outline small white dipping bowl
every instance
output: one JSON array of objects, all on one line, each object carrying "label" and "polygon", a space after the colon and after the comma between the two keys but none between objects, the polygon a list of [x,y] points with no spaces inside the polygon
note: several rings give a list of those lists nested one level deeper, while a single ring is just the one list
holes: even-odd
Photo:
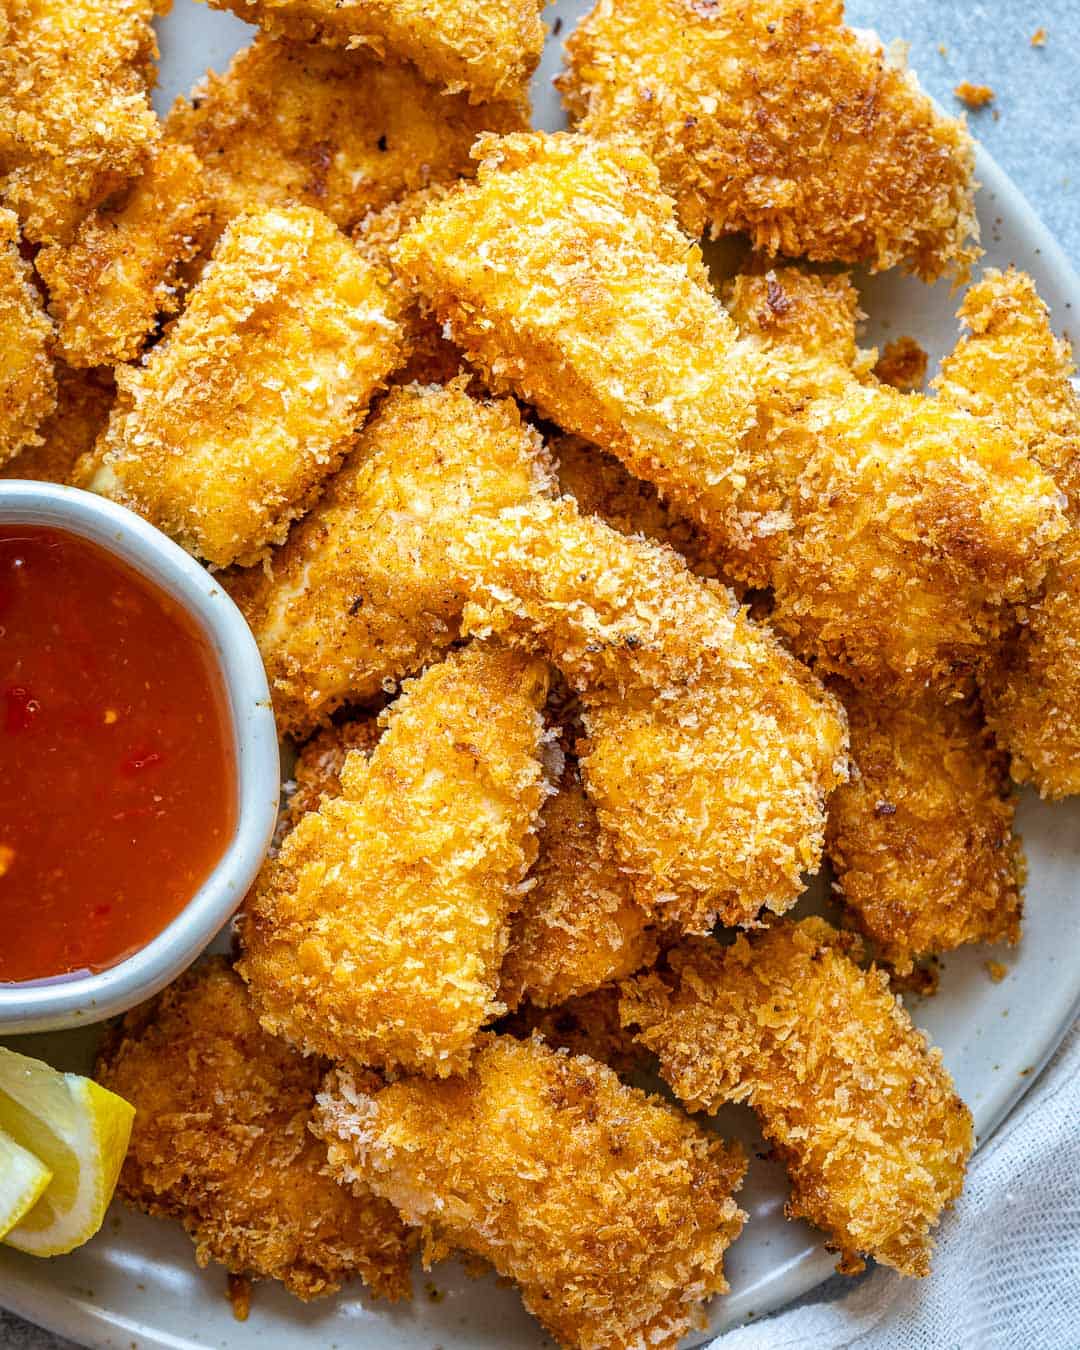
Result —
[{"label": "small white dipping bowl", "polygon": [[[218,865],[177,916],[144,947],[108,969],[89,975],[60,976],[50,980],[0,985],[0,1034],[37,1032],[89,1024],[120,1013],[156,993],[188,967],[235,911],[256,875],[272,837],[278,810],[280,779],[277,736],[265,674],[256,644],[241,614],[213,576],[162,533],[130,511],[92,493],[51,483],[0,481],[0,523],[53,527],[84,537],[117,556],[184,607],[204,633],[216,657],[229,708],[236,770],[237,822],[234,835]],[[7,933],[3,941],[19,942],[18,933]]]}]

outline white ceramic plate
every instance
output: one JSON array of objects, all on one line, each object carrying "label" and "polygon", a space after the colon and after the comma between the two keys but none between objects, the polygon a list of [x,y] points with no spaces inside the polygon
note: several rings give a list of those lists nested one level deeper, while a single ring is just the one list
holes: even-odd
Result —
[{"label": "white ceramic plate", "polygon": [[[221,1269],[196,1270],[189,1241],[177,1225],[136,1215],[116,1204],[99,1236],[71,1256],[44,1262],[0,1246],[0,1302],[29,1319],[92,1346],[168,1350],[283,1350],[363,1344],[368,1350],[531,1350],[552,1344],[524,1312],[514,1290],[498,1287],[493,1277],[472,1281],[452,1262],[416,1278],[413,1303],[395,1308],[368,1300],[357,1286],[338,1297],[304,1306],[275,1287],[258,1286],[248,1323],[233,1321]],[[916,1020],[939,1046],[984,1140],[1025,1091],[1078,1011],[1080,992],[1080,800],[1050,806],[1025,793],[1019,819],[1030,866],[1024,939],[1015,953],[976,948],[946,959],[939,995],[912,1007]],[[831,1273],[834,1263],[810,1228],[784,1220],[785,1181],[780,1168],[753,1157],[761,1145],[749,1112],[730,1107],[717,1122],[722,1132],[747,1142],[753,1162],[740,1201],[751,1219],[726,1261],[732,1293],[711,1306],[711,1332],[776,1308],[811,1288]],[[1032,273],[1060,328],[1069,328],[1080,308],[1080,279],[1008,178],[983,153],[978,161],[979,209],[988,266],[1014,263]],[[180,0],[160,27],[163,56],[158,104],[162,111],[210,65],[219,71],[252,34],[239,20]],[[910,332],[938,359],[954,343],[956,299],[943,284],[930,289],[909,278],[889,274],[865,280],[863,308],[870,314],[867,343]],[[95,1037],[85,1032],[20,1039],[19,1048],[67,1068],[87,1071]],[[551,40],[535,86],[536,124],[553,130],[564,122],[549,79],[560,68],[560,40]],[[545,17],[569,32],[588,0],[557,0]],[[1009,967],[1002,983],[992,983],[983,964],[992,956]]]}]

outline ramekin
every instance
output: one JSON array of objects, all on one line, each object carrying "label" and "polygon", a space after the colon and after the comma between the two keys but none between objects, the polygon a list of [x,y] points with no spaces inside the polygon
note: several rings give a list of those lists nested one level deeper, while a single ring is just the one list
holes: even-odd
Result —
[{"label": "ramekin", "polygon": [[[125,508],[92,493],[55,484],[13,480],[0,483],[0,523],[57,527],[88,539],[119,558],[178,602],[198,624],[213,650],[227,697],[235,757],[237,822],[233,838],[217,866],[179,914],[148,944],[113,966],[91,975],[61,976],[51,980],[0,985],[0,1034],[38,1032],[89,1024],[111,1017],[154,995],[190,965],[237,909],[265,857],[277,820],[280,786],[278,743],[266,677],[258,649],[243,617],[214,577],[161,532]],[[4,941],[19,942],[18,933],[7,933]]]}]

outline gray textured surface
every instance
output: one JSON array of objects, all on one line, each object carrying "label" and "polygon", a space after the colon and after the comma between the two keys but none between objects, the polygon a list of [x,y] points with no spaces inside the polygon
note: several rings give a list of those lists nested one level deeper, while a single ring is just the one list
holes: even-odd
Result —
[{"label": "gray textured surface", "polygon": [[[848,0],[847,11],[851,24],[876,29],[885,40],[902,36],[910,45],[910,60],[925,88],[946,108],[959,109],[951,91],[961,80],[992,86],[997,96],[990,107],[968,116],[973,130],[1012,177],[1076,263],[1080,265],[1080,118],[1076,118],[1075,71],[1080,59],[1080,0],[998,0],[990,5],[963,0],[908,0],[902,5],[881,0]],[[0,1309],[0,1346],[5,1350],[69,1350],[73,1343],[42,1331]],[[1046,46],[1032,49],[1029,39],[1040,26],[1047,31]]]}]

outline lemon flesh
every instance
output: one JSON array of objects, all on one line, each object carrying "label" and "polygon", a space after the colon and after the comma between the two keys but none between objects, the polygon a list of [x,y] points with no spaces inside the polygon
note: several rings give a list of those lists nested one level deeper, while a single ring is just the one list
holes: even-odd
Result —
[{"label": "lemon flesh", "polygon": [[0,1126],[20,1147],[36,1156],[52,1174],[51,1182],[27,1213],[3,1237],[4,1243],[41,1257],[63,1254],[86,1242],[100,1228],[126,1153],[135,1109],[128,1103],[86,1077],[58,1072],[44,1063],[0,1046]]},{"label": "lemon flesh", "polygon": [[52,1173],[35,1155],[15,1142],[10,1136],[0,1130],[0,1238],[19,1222],[36,1203],[52,1179]]}]

